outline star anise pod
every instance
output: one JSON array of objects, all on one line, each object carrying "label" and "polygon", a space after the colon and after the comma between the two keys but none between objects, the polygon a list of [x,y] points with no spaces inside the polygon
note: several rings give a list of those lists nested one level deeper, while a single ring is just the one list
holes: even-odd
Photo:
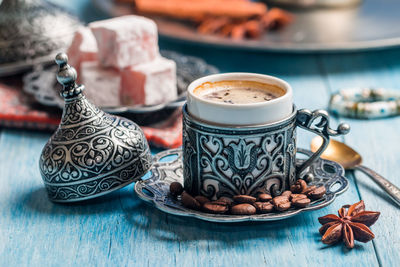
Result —
[{"label": "star anise pod", "polygon": [[345,244],[349,248],[354,248],[354,240],[366,243],[375,237],[369,227],[375,223],[380,216],[380,212],[369,211],[365,211],[364,201],[362,200],[352,205],[346,205],[339,209],[338,214],[339,216],[332,214],[317,218],[322,225],[319,231],[322,236],[322,243],[330,245],[342,240]]}]

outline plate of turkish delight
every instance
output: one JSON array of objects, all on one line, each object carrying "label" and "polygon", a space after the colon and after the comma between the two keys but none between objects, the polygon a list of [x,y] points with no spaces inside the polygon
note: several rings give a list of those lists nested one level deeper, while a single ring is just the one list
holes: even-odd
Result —
[{"label": "plate of turkish delight", "polygon": [[[91,0],[95,6],[110,16],[119,16],[133,13],[151,17],[158,24],[160,35],[172,41],[176,41],[228,48],[277,52],[354,51],[400,46],[400,27],[395,27],[400,21],[400,17],[397,12],[400,7],[400,0],[385,0],[383,5],[381,0],[370,0],[366,1],[354,0],[188,0]],[[330,8],[326,6],[342,6],[339,8]]]},{"label": "plate of turkish delight", "polygon": [[[93,22],[88,25],[77,30],[68,50],[69,64],[75,68],[78,74],[78,82],[85,86],[85,95],[94,104],[111,113],[144,113],[158,111],[167,108],[175,108],[181,106],[185,100],[187,84],[200,77],[211,74],[218,73],[218,69],[199,58],[184,55],[171,51],[159,51],[157,25],[150,19],[141,16],[129,15],[111,19]],[[38,102],[47,106],[63,107],[63,101],[59,94],[60,88],[55,78],[56,66],[39,65],[24,77],[24,91],[32,95]]]}]

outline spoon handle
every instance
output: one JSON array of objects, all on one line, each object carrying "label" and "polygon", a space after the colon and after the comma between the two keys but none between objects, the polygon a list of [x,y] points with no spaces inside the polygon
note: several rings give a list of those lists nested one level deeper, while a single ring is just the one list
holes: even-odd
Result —
[{"label": "spoon handle", "polygon": [[377,184],[384,190],[387,192],[394,202],[400,206],[400,189],[396,186],[380,175],[374,171],[367,167],[362,165],[359,165],[354,168],[361,171],[370,177]]}]

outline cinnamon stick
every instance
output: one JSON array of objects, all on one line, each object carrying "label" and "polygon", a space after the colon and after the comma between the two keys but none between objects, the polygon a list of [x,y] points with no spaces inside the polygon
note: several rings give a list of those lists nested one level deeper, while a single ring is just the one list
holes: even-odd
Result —
[{"label": "cinnamon stick", "polygon": [[246,18],[259,15],[260,16],[264,14],[267,10],[266,6],[261,3],[256,3],[245,0],[193,0],[189,1],[175,0],[135,0],[137,10],[142,13],[161,15],[181,19],[194,19],[203,18],[206,16],[226,16],[232,18]]}]

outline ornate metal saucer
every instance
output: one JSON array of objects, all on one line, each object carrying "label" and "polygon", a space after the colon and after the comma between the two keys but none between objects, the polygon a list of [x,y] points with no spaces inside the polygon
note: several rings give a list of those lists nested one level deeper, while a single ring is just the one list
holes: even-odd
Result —
[{"label": "ornate metal saucer", "polygon": [[64,50],[71,41],[74,33],[77,28],[81,24],[78,19],[69,14],[57,6],[46,1],[36,0],[4,0],[0,2],[0,76],[4,76],[19,73],[26,70],[39,63],[50,62],[58,51]]},{"label": "ornate metal saucer", "polygon": [[[176,100],[166,103],[150,106],[138,106],[100,107],[104,110],[112,114],[129,113],[140,114],[161,111],[165,109],[169,109],[179,107],[185,103],[186,89],[189,83],[198,78],[208,75],[217,73],[220,71],[215,67],[208,64],[202,59],[195,57],[183,55],[179,53],[171,51],[161,51],[161,54],[165,57],[174,60],[177,66],[177,83],[178,97]],[[53,106],[63,108],[64,102],[58,93],[61,88],[54,76],[57,66],[45,67],[39,64],[33,72],[27,74],[24,78],[24,83],[23,90],[27,93],[33,95],[37,102],[47,106]]]},{"label": "ornate metal saucer", "polygon": [[[344,176],[344,168],[338,163],[322,159],[318,160],[310,166],[310,171],[315,177],[311,183],[317,185],[324,185],[327,189],[327,193],[322,199],[311,202],[309,207],[298,209],[291,209],[284,212],[241,216],[239,215],[216,215],[193,210],[183,207],[181,203],[169,194],[169,186],[171,182],[177,181],[183,184],[182,149],[174,149],[161,152],[153,158],[154,165],[150,170],[151,174],[149,178],[135,183],[135,191],[140,198],[153,205],[160,210],[173,215],[192,217],[207,221],[223,223],[228,223],[248,221],[272,221],[285,219],[307,211],[319,209],[332,203],[335,199],[337,195],[346,191],[349,185],[347,180]],[[304,149],[298,149],[297,153],[308,156],[312,155],[312,152]],[[297,159],[297,165],[303,164],[304,160]],[[176,158],[171,161],[166,161],[174,156]]]},{"label": "ornate metal saucer", "polygon": [[56,78],[63,86],[61,93],[65,102],[65,106],[59,127],[43,148],[39,162],[40,171],[50,199],[55,202],[74,202],[94,198],[116,190],[139,179],[150,169],[152,162],[150,151],[147,141],[141,129],[132,121],[105,113],[89,102],[83,94],[84,86],[75,84],[77,76],[75,69],[67,65],[67,55],[62,53],[57,55],[56,62],[59,66],[59,71]]}]

